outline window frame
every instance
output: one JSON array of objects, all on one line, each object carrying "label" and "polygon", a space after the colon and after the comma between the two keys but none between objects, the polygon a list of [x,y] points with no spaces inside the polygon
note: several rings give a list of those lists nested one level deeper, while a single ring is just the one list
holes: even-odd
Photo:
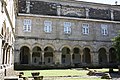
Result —
[{"label": "window frame", "polygon": [[72,32],[72,23],[70,22],[64,22],[64,34],[71,34]]},{"label": "window frame", "polygon": [[44,23],[44,32],[47,33],[51,33],[52,31],[52,21],[45,20]]},{"label": "window frame", "polygon": [[23,26],[23,31],[26,32],[31,32],[32,22],[32,20],[30,19],[24,19]]},{"label": "window frame", "polygon": [[[87,23],[83,23],[82,26],[82,34],[87,35],[90,33],[89,26],[89,24]],[[88,26],[83,26],[86,25]]]},{"label": "window frame", "polygon": [[101,24],[101,34],[105,36],[107,36],[109,32],[108,29],[108,25],[104,24]]}]

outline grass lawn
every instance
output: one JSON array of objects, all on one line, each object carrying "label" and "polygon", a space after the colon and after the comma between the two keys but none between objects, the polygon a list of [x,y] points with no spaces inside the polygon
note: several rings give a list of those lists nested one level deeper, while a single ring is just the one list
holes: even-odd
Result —
[{"label": "grass lawn", "polygon": [[[104,68],[102,69],[89,69],[91,70],[95,70],[99,72],[109,72],[109,69]],[[113,69],[113,71],[118,71],[118,69]]]},{"label": "grass lawn", "polygon": [[[88,71],[85,70],[65,69],[63,71],[62,69],[59,70],[59,69],[58,70],[32,70],[32,71],[30,70],[31,71],[27,70],[27,71],[22,71],[22,72],[24,72],[24,74],[25,76],[31,76],[31,72],[40,72],[40,74],[41,76],[85,76],[87,74]],[[21,71],[20,72],[21,72]]]},{"label": "grass lawn", "polygon": [[[61,76],[67,76],[72,78],[66,78],[63,80],[102,80],[99,78],[90,78],[89,76],[86,78],[82,78],[82,76],[86,76],[87,76],[88,71],[87,70],[79,69],[81,70],[73,69],[57,69],[53,70],[32,70],[20,71],[17,72],[24,72],[24,76],[30,77],[31,75],[32,77],[31,72],[40,72],[40,75],[45,77],[46,76],[50,76],[48,77],[53,76],[53,77],[56,76],[54,77]],[[110,70],[108,69],[89,69],[92,70],[96,70],[98,72],[107,72]],[[73,78],[70,76],[81,76],[80,78]],[[114,69],[114,71],[117,71],[117,69]]]},{"label": "grass lawn", "polygon": [[97,79],[90,78],[92,79],[88,78],[89,79],[84,78],[78,79],[80,78],[75,79],[73,78],[71,79],[63,79],[66,80],[102,80],[99,78],[95,78]]}]

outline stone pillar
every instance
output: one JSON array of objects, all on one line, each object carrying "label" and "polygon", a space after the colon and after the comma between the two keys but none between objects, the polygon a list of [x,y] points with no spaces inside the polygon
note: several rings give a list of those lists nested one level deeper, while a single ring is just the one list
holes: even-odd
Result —
[{"label": "stone pillar", "polygon": [[83,60],[83,51],[81,51],[81,63],[85,62]]},{"label": "stone pillar", "polygon": [[44,65],[45,64],[44,57],[44,50],[42,53],[42,64]]},{"label": "stone pillar", "polygon": [[29,64],[32,64],[32,51],[30,51],[30,60]]},{"label": "stone pillar", "polygon": [[61,54],[63,54],[59,51],[57,51],[55,52],[56,56],[55,54],[56,59],[55,60],[55,64],[61,64]]},{"label": "stone pillar", "polygon": [[109,63],[109,52],[106,53],[107,57],[107,63]]},{"label": "stone pillar", "polygon": [[7,60],[6,62],[7,58],[7,50],[5,48],[5,52],[4,55],[5,53],[4,60],[4,64],[6,64]]},{"label": "stone pillar", "polygon": [[61,6],[59,5],[57,5],[57,15],[60,16],[61,14]]},{"label": "stone pillar", "polygon": [[111,20],[114,20],[113,10],[111,10]]},{"label": "stone pillar", "polygon": [[73,56],[73,52],[70,53],[71,59],[71,65],[73,65],[73,61],[72,56]]},{"label": "stone pillar", "polygon": [[1,65],[3,62],[3,48],[1,48]]},{"label": "stone pillar", "polygon": [[96,51],[94,51],[90,54],[92,54],[92,64],[94,65],[98,65],[99,63],[98,56],[98,52]]},{"label": "stone pillar", "polygon": [[20,63],[20,50],[15,50],[14,57],[15,55],[14,59],[14,63]]},{"label": "stone pillar", "polygon": [[89,18],[89,8],[85,8],[86,10],[86,18]]}]

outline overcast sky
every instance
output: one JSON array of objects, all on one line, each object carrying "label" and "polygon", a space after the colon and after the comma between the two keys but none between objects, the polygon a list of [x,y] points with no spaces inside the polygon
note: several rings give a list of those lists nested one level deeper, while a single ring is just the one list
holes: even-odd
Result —
[{"label": "overcast sky", "polygon": [[120,5],[120,0],[79,0],[77,1],[85,1],[90,2],[101,3],[108,4],[115,5],[115,2],[117,1],[117,4]]}]

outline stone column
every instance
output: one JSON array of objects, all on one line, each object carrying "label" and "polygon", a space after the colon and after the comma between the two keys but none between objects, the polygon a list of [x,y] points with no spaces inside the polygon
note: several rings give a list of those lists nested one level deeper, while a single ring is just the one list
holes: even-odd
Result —
[{"label": "stone column", "polygon": [[44,50],[42,53],[42,64],[44,65],[45,64],[44,57]]},{"label": "stone column", "polygon": [[111,20],[114,20],[113,10],[111,10]]},{"label": "stone column", "polygon": [[86,18],[89,18],[89,8],[85,8],[86,12]]},{"label": "stone column", "polygon": [[60,16],[61,14],[61,6],[59,5],[57,5],[57,15]]},{"label": "stone column", "polygon": [[55,54],[56,59],[55,60],[55,64],[61,64],[61,54],[63,54],[59,51],[57,51],[55,52],[56,56]]},{"label": "stone column", "polygon": [[73,52],[70,53],[71,59],[71,65],[73,65],[73,61],[72,56],[73,56]]},{"label": "stone column", "polygon": [[94,51],[90,54],[92,54],[92,64],[94,65],[98,65],[99,61],[98,60],[98,52],[96,51]]},{"label": "stone column", "polygon": [[4,56],[3,52],[3,48],[1,48],[1,65],[3,62],[3,54]]},{"label": "stone column", "polygon": [[5,49],[5,53],[4,60],[4,64],[8,63],[7,62],[7,49]]},{"label": "stone column", "polygon": [[83,52],[82,50],[80,56],[81,54],[81,63],[83,63]]},{"label": "stone column", "polygon": [[14,55],[14,63],[20,63],[20,50],[16,49]]},{"label": "stone column", "polygon": [[109,52],[106,53],[107,57],[107,63],[109,63]]},{"label": "stone column", "polygon": [[32,51],[30,51],[30,60],[29,64],[32,64]]}]

